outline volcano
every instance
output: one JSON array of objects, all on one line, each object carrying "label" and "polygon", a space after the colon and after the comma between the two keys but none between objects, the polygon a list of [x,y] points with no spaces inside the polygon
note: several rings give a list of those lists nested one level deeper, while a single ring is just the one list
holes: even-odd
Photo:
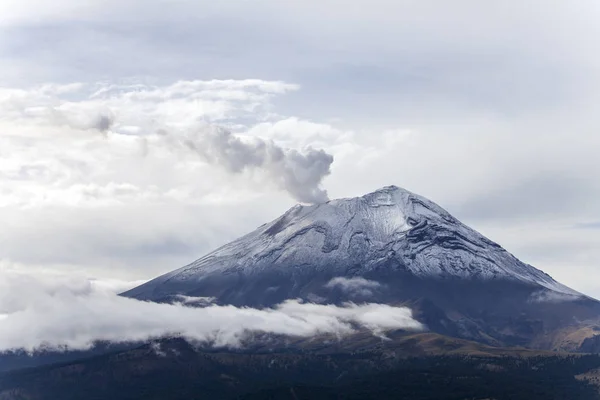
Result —
[{"label": "volcano", "polygon": [[522,346],[534,348],[573,351],[594,350],[598,347],[596,334],[600,312],[600,303],[556,281],[547,274],[519,260],[499,245],[465,225],[432,201],[396,186],[389,186],[360,197],[334,200],[314,205],[296,205],[277,219],[181,268],[150,281],[122,295],[142,300],[169,302],[180,299],[204,301],[208,298],[215,303],[254,307],[269,307],[289,299],[328,304],[355,302],[381,303],[411,307],[416,318],[432,332],[496,346]]}]

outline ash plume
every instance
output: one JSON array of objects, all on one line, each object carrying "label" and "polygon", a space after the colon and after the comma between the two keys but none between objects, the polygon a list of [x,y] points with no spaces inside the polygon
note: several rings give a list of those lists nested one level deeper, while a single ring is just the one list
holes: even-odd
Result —
[{"label": "ash plume", "polygon": [[112,126],[114,124],[114,120],[112,116],[105,114],[100,114],[94,123],[93,123],[92,127],[97,130],[104,133],[108,131]]},{"label": "ash plume", "polygon": [[[322,203],[328,200],[327,191],[321,188],[322,181],[331,172],[330,168],[333,161],[333,156],[324,151],[311,148],[301,151],[281,147],[271,141],[258,138],[243,140],[225,129],[216,127],[202,127],[178,140],[184,147],[194,152],[207,162],[220,167],[231,173],[240,173],[248,169],[263,171],[276,186],[286,191],[296,200],[303,203]],[[162,130],[160,134],[169,135],[166,131]]]}]

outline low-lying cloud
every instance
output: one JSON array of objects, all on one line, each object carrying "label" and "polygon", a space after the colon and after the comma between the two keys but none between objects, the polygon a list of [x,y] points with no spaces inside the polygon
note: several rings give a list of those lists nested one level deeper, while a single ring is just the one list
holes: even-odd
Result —
[{"label": "low-lying cloud", "polygon": [[358,328],[366,328],[377,334],[394,329],[420,330],[424,327],[412,317],[411,309],[380,304],[347,304],[342,307],[301,302],[297,300],[289,300],[273,308],[260,309],[213,305],[202,308],[187,307],[184,302],[172,304],[160,304],[135,300],[118,296],[111,291],[82,279],[47,277],[41,278],[19,273],[3,272],[0,279],[0,351],[22,349],[33,351],[40,348],[63,349],[87,349],[98,341],[122,342],[139,341],[168,336],[179,336],[217,346],[238,346],[253,333],[268,333],[301,337],[308,337],[326,333],[340,336],[352,333]]},{"label": "low-lying cloud", "polygon": [[331,289],[336,288],[343,291],[348,294],[356,296],[368,297],[373,295],[373,291],[381,287],[381,283],[360,277],[347,278],[345,277],[337,277],[330,280],[324,287],[331,288]]},{"label": "low-lying cloud", "polygon": [[542,290],[533,293],[530,297],[528,302],[535,303],[559,303],[580,300],[583,296],[569,293],[564,293],[551,290]]}]

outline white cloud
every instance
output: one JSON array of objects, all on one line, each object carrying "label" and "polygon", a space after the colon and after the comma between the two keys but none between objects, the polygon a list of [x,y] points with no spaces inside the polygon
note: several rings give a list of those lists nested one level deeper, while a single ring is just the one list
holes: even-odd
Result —
[{"label": "white cloud", "polygon": [[306,337],[327,333],[343,335],[356,331],[353,325],[359,325],[377,334],[393,329],[422,330],[423,326],[412,318],[410,309],[377,304],[348,304],[343,307],[305,303],[289,300],[271,309],[258,309],[211,305],[203,308],[193,308],[178,304],[162,304],[138,301],[117,296],[109,291],[102,290],[88,281],[65,278],[42,279],[28,275],[6,272],[0,273],[0,315],[0,351],[23,349],[30,351],[43,347],[56,348],[86,349],[99,340],[121,342],[144,340],[170,335],[176,335],[218,346],[238,346],[254,332]]},{"label": "white cloud", "polygon": [[180,295],[178,295],[174,297],[176,297],[178,301],[176,302],[188,306],[207,306],[214,302],[215,298],[213,297],[199,297]]},{"label": "white cloud", "polygon": [[335,277],[328,282],[324,287],[331,288],[338,288],[346,293],[350,295],[364,297],[372,296],[374,291],[381,287],[380,283],[376,281],[368,280],[362,277],[354,277],[350,278],[342,277]]},{"label": "white cloud", "polygon": [[117,126],[112,127],[117,133],[121,127],[136,127],[148,135],[157,129],[167,127],[186,128],[201,121],[215,123],[250,116],[255,120],[268,117],[272,97],[300,89],[298,85],[277,81],[269,81],[254,79],[239,80],[178,81],[169,85],[159,86],[140,83],[134,84],[90,83],[44,84],[27,89],[17,88],[0,88],[0,117],[12,121],[36,123],[38,125],[63,126],[79,129],[94,128],[95,118],[107,114],[116,119]]},{"label": "white cloud", "polygon": [[[170,157],[200,156],[201,163],[219,167],[230,173],[256,172],[278,187],[285,190],[300,202],[321,202],[327,199],[326,191],[320,188],[321,181],[328,175],[333,158],[327,153],[307,146],[303,149],[287,149],[255,135],[244,139],[223,128],[216,128],[206,124],[224,123],[252,115],[254,120],[268,117],[269,99],[274,95],[297,89],[296,85],[275,81],[247,80],[207,81],[182,81],[163,87],[136,85],[80,85],[44,85],[30,90],[14,89],[0,89],[0,117],[6,121],[5,136],[13,146],[18,140],[14,136],[32,135],[37,142],[44,141],[49,145],[55,144],[52,155],[57,156],[65,149],[56,148],[56,139],[63,139],[60,145],[87,152],[79,157],[96,156],[98,163],[115,156],[135,158],[152,156],[164,156],[164,152],[171,152]],[[151,186],[144,190],[130,183],[109,182],[103,187],[88,182],[70,185],[66,194],[68,201],[90,199],[114,201],[117,197],[124,197],[124,202],[140,197],[159,198],[158,188]],[[4,174],[9,178],[17,179],[55,172],[40,161],[31,160],[31,164],[23,165],[23,156],[8,162]],[[85,134],[89,130],[109,135],[107,143],[102,143],[102,135]],[[59,165],[63,175],[68,174],[70,165]],[[53,199],[52,195],[44,194],[44,199]],[[57,160],[51,158],[48,163],[57,164]],[[27,147],[30,141],[20,140]]]},{"label": "white cloud", "polygon": [[532,294],[529,299],[529,302],[538,303],[559,303],[564,302],[575,301],[582,298],[579,296],[571,294],[560,293],[552,291],[539,291]]},{"label": "white cloud", "polygon": [[143,284],[147,282],[146,280],[126,281],[119,280],[115,279],[90,279],[90,284],[95,291],[103,292],[102,291],[115,294],[119,294],[138,286]]}]

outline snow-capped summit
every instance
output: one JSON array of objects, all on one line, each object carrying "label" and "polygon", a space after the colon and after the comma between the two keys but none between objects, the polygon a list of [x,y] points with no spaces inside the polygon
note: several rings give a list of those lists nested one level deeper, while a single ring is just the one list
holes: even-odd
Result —
[{"label": "snow-capped summit", "polygon": [[155,301],[177,301],[182,298],[211,298],[217,303],[257,307],[274,305],[291,298],[320,303],[367,302],[411,305],[420,321],[436,332],[496,344],[526,345],[547,348],[554,346],[549,340],[558,338],[547,333],[558,329],[564,333],[581,326],[581,321],[600,317],[600,303],[559,283],[543,272],[520,261],[500,246],[463,224],[438,205],[420,196],[395,186],[388,186],[360,197],[333,200],[317,205],[296,205],[275,220],[187,265],[122,294],[129,297]]},{"label": "snow-capped summit", "polygon": [[368,275],[385,269],[407,272],[420,277],[457,278],[489,280],[494,279],[518,280],[566,294],[579,295],[578,293],[558,283],[542,272],[521,262],[501,247],[463,224],[438,205],[407,190],[394,186],[388,186],[360,197],[332,200],[326,203],[308,206],[296,205],[279,218],[197,260],[189,265],[165,275],[129,293],[146,298],[153,298],[158,294],[172,294],[171,287],[177,292],[195,289],[202,280],[214,275],[250,277],[270,272],[288,276],[287,280],[312,272],[334,277],[340,276],[348,278]]}]

